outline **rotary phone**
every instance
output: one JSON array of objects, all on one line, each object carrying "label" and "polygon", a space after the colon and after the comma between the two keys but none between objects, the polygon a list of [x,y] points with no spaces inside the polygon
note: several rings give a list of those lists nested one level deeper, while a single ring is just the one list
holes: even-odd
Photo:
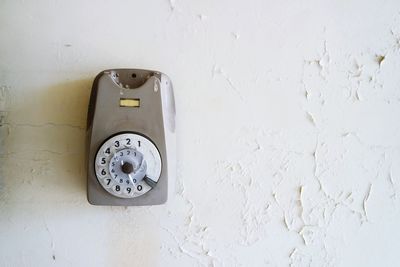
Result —
[{"label": "rotary phone", "polygon": [[160,72],[140,69],[114,69],[102,71],[94,80],[90,98],[87,121],[87,194],[89,203],[96,205],[113,205],[122,206],[155,205],[165,203],[168,195],[168,162],[173,160],[175,123],[175,108],[172,84],[168,76]]}]

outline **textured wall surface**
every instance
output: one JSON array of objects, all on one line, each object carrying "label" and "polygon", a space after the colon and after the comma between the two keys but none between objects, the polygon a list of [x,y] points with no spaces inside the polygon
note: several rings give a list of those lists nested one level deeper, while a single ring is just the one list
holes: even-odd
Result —
[{"label": "textured wall surface", "polygon": [[[399,266],[400,226],[400,5],[399,0],[311,1],[185,1],[181,0],[115,1],[10,1],[0,2],[0,266],[395,266]],[[174,83],[177,109],[178,167],[174,191],[166,205],[149,207],[97,207],[89,205],[86,199],[85,152],[85,124],[88,99],[93,78],[101,70],[117,67],[158,69],[168,74]]]}]

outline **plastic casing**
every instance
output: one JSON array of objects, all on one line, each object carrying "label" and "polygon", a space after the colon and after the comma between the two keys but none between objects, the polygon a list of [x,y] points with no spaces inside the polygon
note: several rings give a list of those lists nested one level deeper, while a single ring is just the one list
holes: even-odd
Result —
[{"label": "plastic casing", "polygon": [[[168,197],[168,188],[173,184],[170,178],[175,174],[176,161],[175,110],[175,103],[172,83],[168,76],[160,72],[140,69],[111,69],[100,72],[94,80],[90,98],[87,120],[87,195],[89,203],[96,205],[128,206],[156,205],[165,203]],[[102,143],[112,136],[125,132],[130,132],[140,134],[147,137],[155,144],[161,155],[162,165],[161,176],[156,186],[146,194],[137,198],[127,199],[116,197],[105,191],[96,178],[94,161],[96,154]],[[140,107],[119,107],[120,98],[131,98],[140,99]]]}]

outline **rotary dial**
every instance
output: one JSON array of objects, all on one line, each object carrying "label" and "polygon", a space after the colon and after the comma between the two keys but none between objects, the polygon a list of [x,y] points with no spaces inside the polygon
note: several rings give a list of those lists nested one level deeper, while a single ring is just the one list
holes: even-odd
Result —
[{"label": "rotary dial", "polygon": [[155,187],[160,177],[161,171],[161,158],[158,150],[154,144],[147,138],[141,135],[130,133],[122,133],[114,136],[105,141],[96,154],[95,165],[95,170],[98,181],[106,191],[115,196],[123,198],[134,198],[143,195]]}]

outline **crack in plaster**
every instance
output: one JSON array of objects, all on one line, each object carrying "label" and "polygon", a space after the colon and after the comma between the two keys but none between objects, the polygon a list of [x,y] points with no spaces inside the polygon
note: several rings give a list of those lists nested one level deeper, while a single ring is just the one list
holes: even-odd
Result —
[{"label": "crack in plaster", "polygon": [[215,75],[219,75],[222,77],[223,77],[230,87],[237,95],[243,102],[244,98],[240,91],[239,90],[235,85],[232,80],[226,72],[220,67],[219,67],[215,64],[213,67],[212,72],[212,76],[214,79]]},{"label": "crack in plaster", "polygon": [[65,123],[46,122],[46,123],[39,124],[25,123],[4,123],[4,125],[7,125],[13,127],[30,127],[34,128],[51,127],[64,127],[81,130],[86,130],[86,128],[78,125],[76,125]]}]

